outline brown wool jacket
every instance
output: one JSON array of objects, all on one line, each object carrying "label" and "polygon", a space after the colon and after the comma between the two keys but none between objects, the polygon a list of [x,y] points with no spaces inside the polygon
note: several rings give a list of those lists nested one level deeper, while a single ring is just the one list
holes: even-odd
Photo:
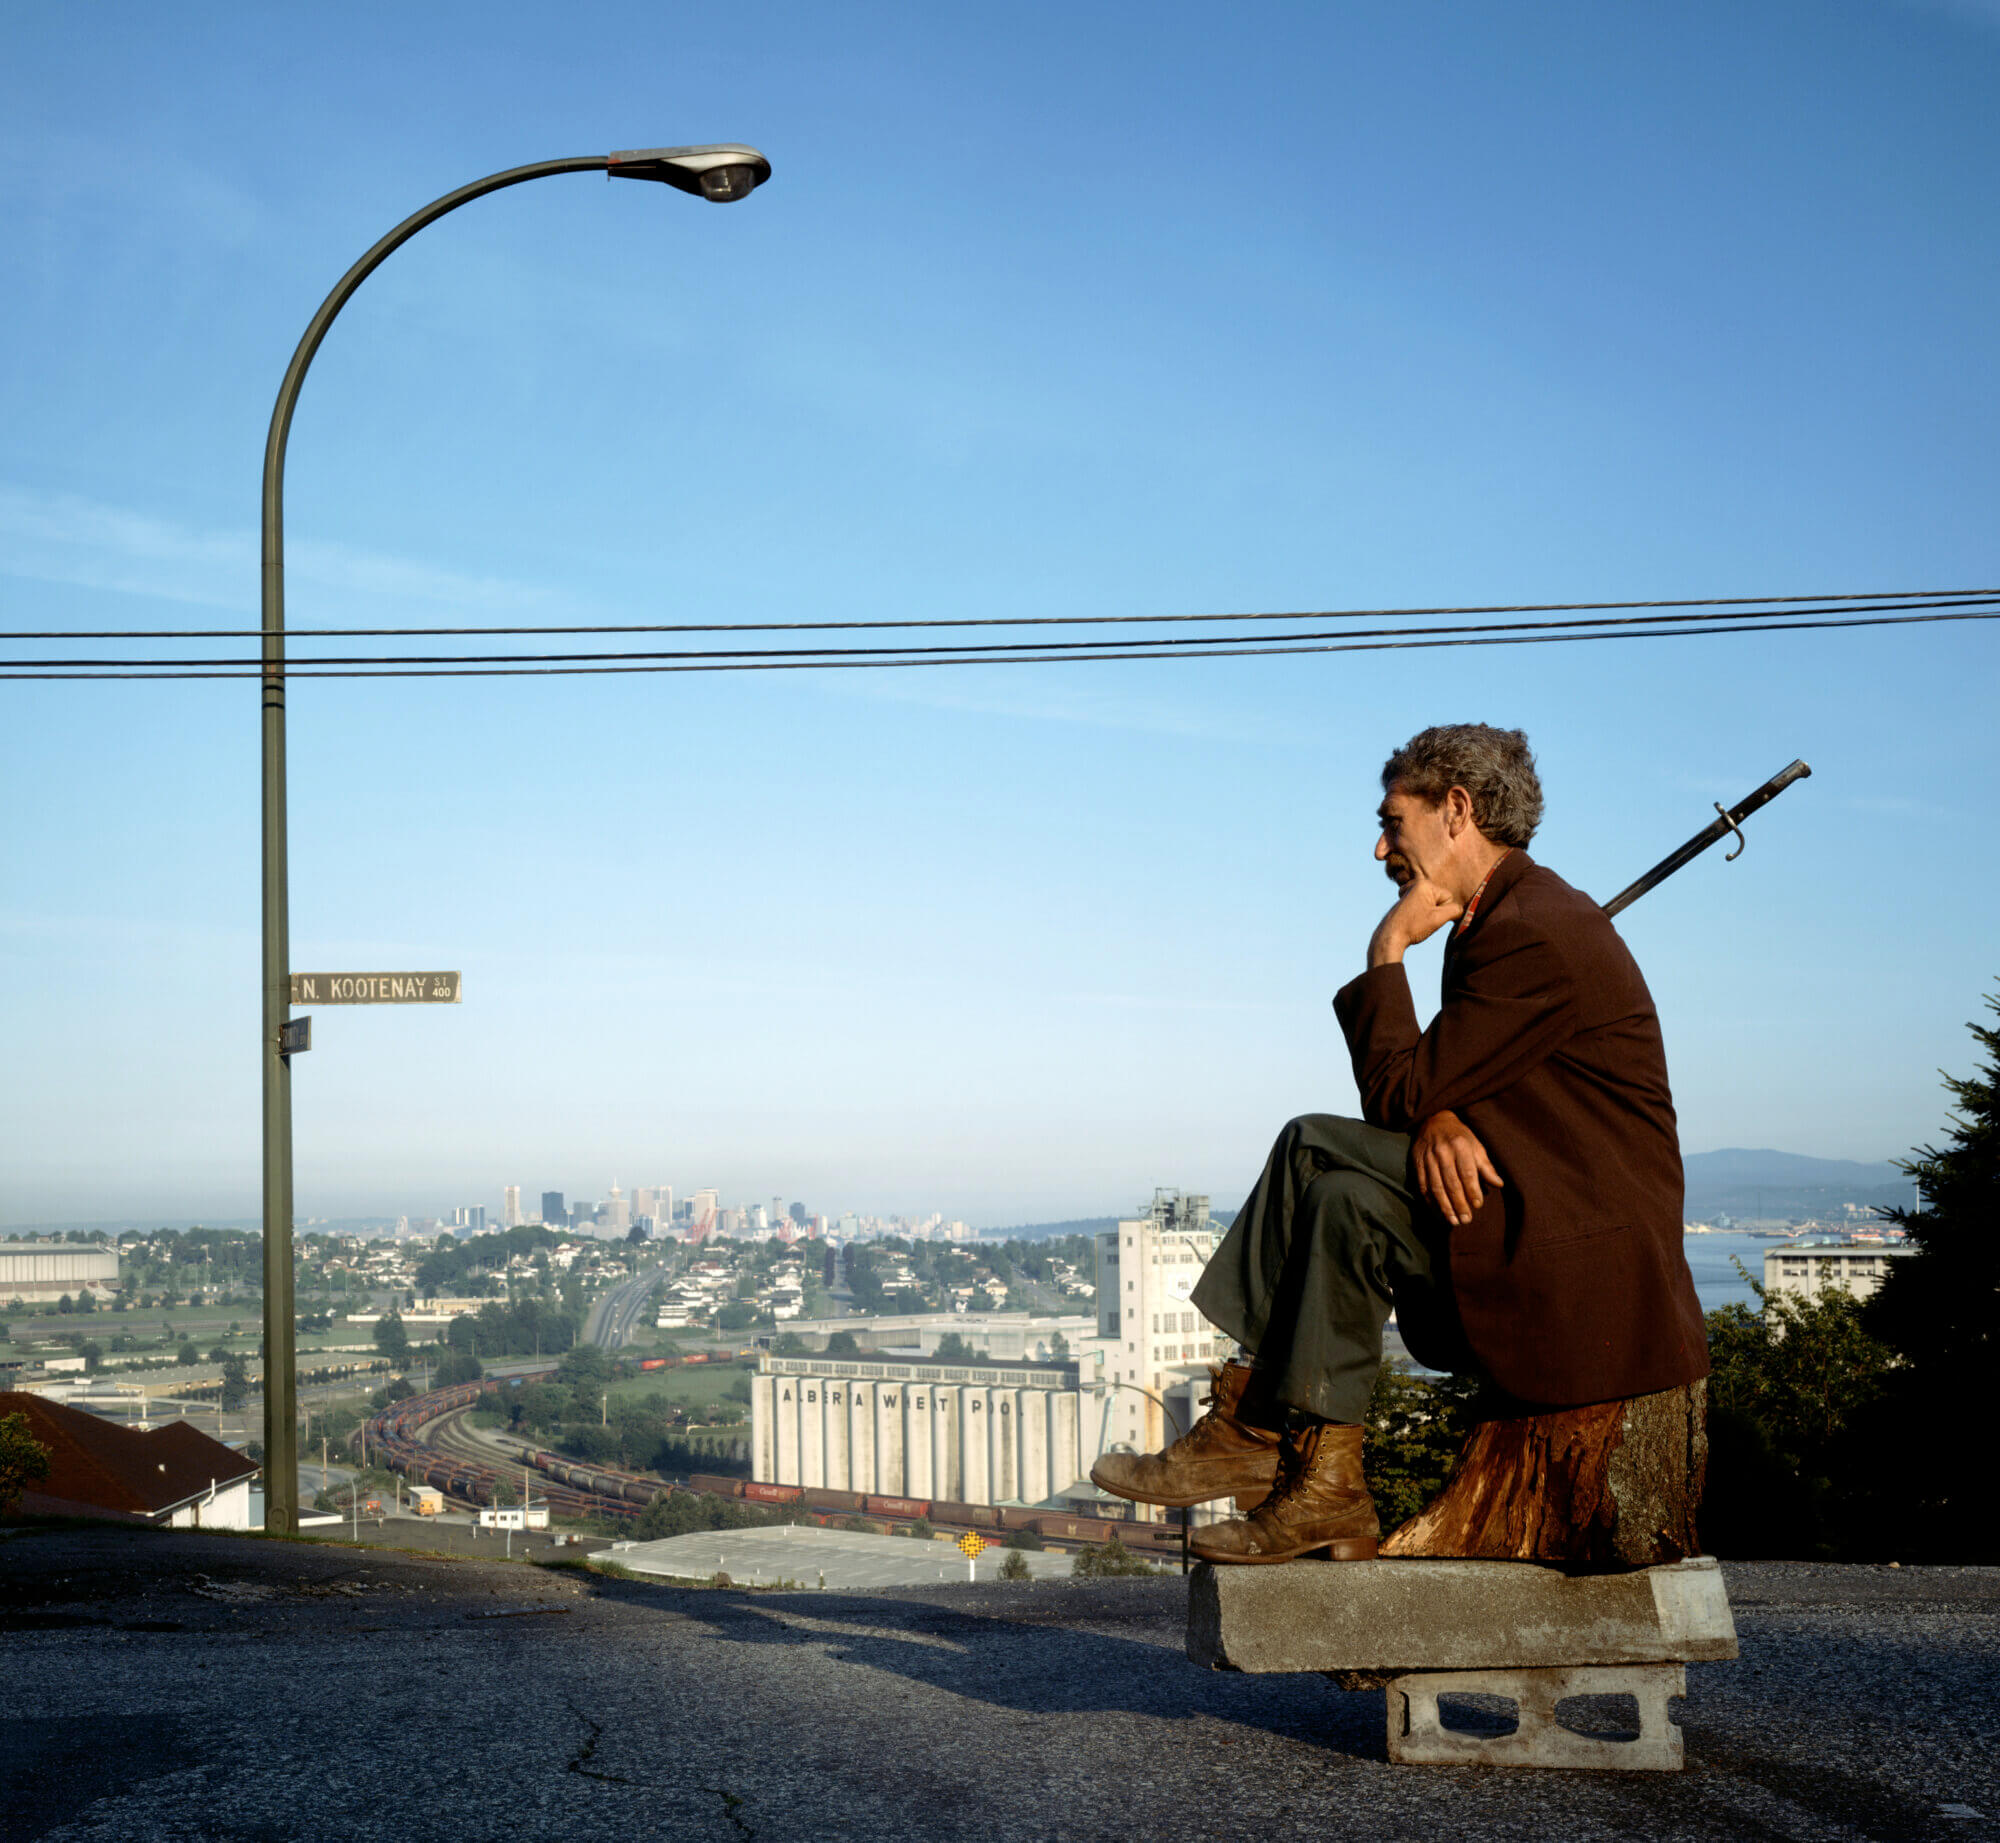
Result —
[{"label": "brown wool jacket", "polygon": [[1335,997],[1368,1124],[1408,1134],[1437,1111],[1454,1110],[1482,1141],[1505,1182],[1450,1239],[1452,1284],[1471,1346],[1499,1387],[1529,1403],[1574,1405],[1664,1390],[1708,1373],[1703,1321],[1682,1247],[1683,1173],[1659,1021],[1639,968],[1599,905],[1517,849],[1493,870],[1472,923],[1447,945],[1439,1015],[1420,1032],[1403,966],[1370,969]]}]

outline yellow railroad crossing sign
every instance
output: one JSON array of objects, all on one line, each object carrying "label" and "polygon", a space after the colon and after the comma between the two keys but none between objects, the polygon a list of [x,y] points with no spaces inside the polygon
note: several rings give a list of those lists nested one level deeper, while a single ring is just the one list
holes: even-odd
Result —
[{"label": "yellow railroad crossing sign", "polygon": [[989,1544],[975,1531],[969,1531],[958,1540],[957,1546],[970,1560],[975,1560]]}]

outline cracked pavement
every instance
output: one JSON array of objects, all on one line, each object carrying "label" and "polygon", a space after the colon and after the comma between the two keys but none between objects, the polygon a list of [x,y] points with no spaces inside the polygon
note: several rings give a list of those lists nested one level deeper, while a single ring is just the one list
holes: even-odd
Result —
[{"label": "cracked pavement", "polygon": [[0,1730],[0,1843],[94,1839],[293,1839],[309,1831],[402,1843],[594,1834],[733,1842],[839,1838],[1130,1843],[1131,1838],[1597,1839],[1972,1837],[2000,1833],[2000,1570],[1734,1565],[1726,1569],[1744,1653],[1739,1663],[1689,1666],[1686,1773],[1662,1776],[1390,1767],[1380,1692],[1343,1692],[1325,1678],[1213,1675],[1181,1656],[1186,1594],[1180,1579],[943,1587],[866,1594],[678,1590],[494,1560],[469,1561],[326,1544],[99,1528],[25,1531],[0,1541],[0,1641],[9,1667]]}]

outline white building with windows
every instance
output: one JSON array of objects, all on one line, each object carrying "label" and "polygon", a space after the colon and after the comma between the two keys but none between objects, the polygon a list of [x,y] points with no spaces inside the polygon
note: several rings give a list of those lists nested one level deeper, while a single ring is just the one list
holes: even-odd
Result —
[{"label": "white building with windows", "polygon": [[1160,1189],[1147,1216],[1122,1222],[1097,1237],[1098,1381],[1104,1392],[1102,1447],[1155,1452],[1187,1430],[1200,1413],[1200,1399],[1207,1391],[1209,1367],[1233,1353],[1236,1345],[1205,1322],[1190,1302],[1190,1293],[1219,1244],[1222,1232],[1208,1222],[1208,1197]]},{"label": "white building with windows", "polygon": [[1907,1243],[1816,1241],[1783,1242],[1764,1251],[1763,1282],[1768,1295],[1784,1294],[1810,1302],[1833,1292],[1842,1292],[1863,1301],[1880,1288],[1894,1261],[1916,1252]]}]

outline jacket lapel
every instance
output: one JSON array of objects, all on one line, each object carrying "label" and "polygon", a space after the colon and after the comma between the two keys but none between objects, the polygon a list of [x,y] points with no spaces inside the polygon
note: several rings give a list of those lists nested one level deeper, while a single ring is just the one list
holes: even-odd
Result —
[{"label": "jacket lapel", "polygon": [[1461,949],[1477,932],[1514,886],[1535,865],[1525,848],[1514,848],[1492,872],[1478,900],[1478,907],[1470,925],[1462,930],[1455,924],[1446,945],[1442,971],[1447,979]]}]

